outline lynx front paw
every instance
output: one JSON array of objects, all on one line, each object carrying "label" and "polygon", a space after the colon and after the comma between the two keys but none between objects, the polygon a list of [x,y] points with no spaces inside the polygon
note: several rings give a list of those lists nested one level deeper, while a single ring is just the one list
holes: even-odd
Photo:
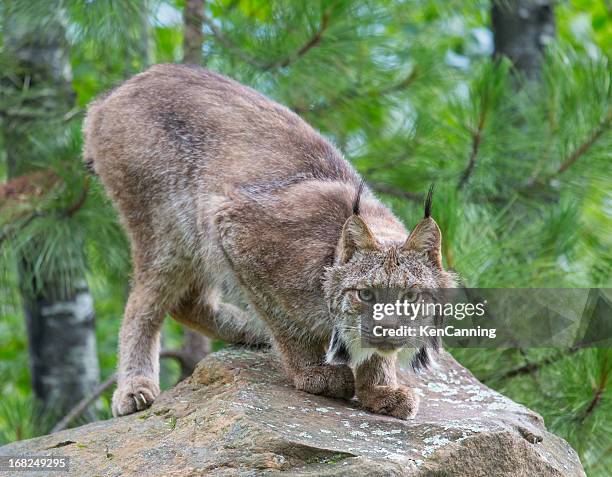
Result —
[{"label": "lynx front paw", "polygon": [[352,369],[346,365],[324,365],[309,367],[301,371],[294,376],[294,384],[296,388],[313,394],[323,395],[336,398],[351,399],[354,395],[355,378]]},{"label": "lynx front paw", "polygon": [[417,412],[419,400],[417,395],[410,389],[405,387],[393,388],[389,386],[377,386],[365,390],[358,396],[362,405],[365,409],[374,413],[388,415],[405,420],[414,418]]},{"label": "lynx front paw", "polygon": [[122,416],[146,409],[151,405],[160,392],[158,384],[149,378],[143,377],[137,377],[119,384],[113,395],[112,402],[112,412],[114,417]]}]

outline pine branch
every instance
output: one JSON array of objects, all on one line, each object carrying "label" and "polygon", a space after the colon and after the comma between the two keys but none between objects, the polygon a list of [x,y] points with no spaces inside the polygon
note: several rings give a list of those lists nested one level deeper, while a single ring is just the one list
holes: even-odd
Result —
[{"label": "pine branch", "polygon": [[[590,466],[591,473],[592,471],[594,476],[595,474],[595,470],[599,469],[600,467],[604,466],[608,463],[606,459],[608,456],[612,455],[612,446],[609,446],[601,453],[599,458],[597,462],[594,464]],[[611,15],[612,13],[612,7],[611,9]]]},{"label": "pine branch", "polygon": [[609,359],[608,360],[609,354],[606,354],[602,368],[599,376],[599,380],[597,385],[594,390],[594,394],[593,397],[583,413],[582,414],[579,419],[582,422],[592,413],[600,403],[606,388],[607,383],[610,372]]},{"label": "pine branch", "polygon": [[75,106],[74,108],[66,113],[62,116],[62,120],[66,123],[68,123],[77,117],[81,117],[85,114],[85,109]]},{"label": "pine branch", "polygon": [[323,13],[318,28],[306,42],[293,53],[286,56],[286,57],[269,62],[263,62],[247,53],[224,35],[211,19],[204,15],[202,20],[210,29],[215,39],[228,50],[244,61],[252,66],[265,71],[269,71],[278,68],[287,67],[305,55],[322,41],[323,35],[329,26],[329,22],[334,4],[331,4]]},{"label": "pine branch", "polygon": [[478,87],[479,100],[478,119],[476,127],[468,123],[466,126],[471,135],[471,150],[468,162],[461,176],[457,186],[457,190],[463,189],[473,173],[475,168],[479,152],[481,148],[485,125],[491,109],[494,109],[498,101],[500,92],[500,87],[497,76],[505,71],[501,68],[495,67],[494,70],[488,73],[492,75],[491,78],[484,76],[485,82]]},{"label": "pine branch", "polygon": [[205,15],[203,17],[203,23],[208,26],[214,38],[229,51],[246,63],[258,69],[265,69],[267,65],[244,51],[223,34],[217,26]]},{"label": "pine branch", "polygon": [[552,364],[574,354],[582,348],[576,347],[571,347],[571,348],[545,358],[540,361],[528,363],[522,366],[509,370],[498,376],[494,375],[488,376],[482,379],[483,383],[494,381],[511,379],[512,378],[523,375],[533,373],[548,365]]},{"label": "pine branch", "polygon": [[[0,211],[8,211],[10,206],[18,206],[35,198],[40,198],[44,196],[56,187],[60,179],[53,171],[38,171],[20,176],[12,179],[0,186]],[[27,214],[22,209],[18,214],[13,213],[7,220],[3,229],[0,229],[0,245],[11,236],[27,227],[33,220],[44,215],[41,211],[32,211]]]},{"label": "pine branch", "polygon": [[481,145],[482,137],[482,127],[483,121],[480,121],[478,129],[472,134],[472,144],[470,157],[467,165],[462,174],[459,182],[457,188],[459,190],[463,189],[473,172],[475,167],[478,154]]},{"label": "pine branch", "polygon": [[[115,373],[97,386],[90,395],[83,399],[78,403],[59,421],[55,424],[50,433],[55,433],[67,428],[69,424],[82,414],[116,382],[117,378],[117,374]],[[162,350],[160,353],[160,359],[167,358],[176,359],[180,363],[182,367],[190,362],[189,357],[185,356],[184,353],[179,350]]]},{"label": "pine branch", "polygon": [[[547,182],[552,179],[567,171],[580,158],[590,150],[595,144],[612,126],[612,110],[611,108],[606,116],[596,127],[588,138],[569,154],[556,171],[546,177]],[[529,179],[524,185],[517,189],[516,193],[524,194],[535,188],[540,186],[542,183],[538,181],[538,175],[542,165],[540,164],[533,173]],[[501,202],[505,202],[506,198],[500,197],[496,197]]]},{"label": "pine branch", "polygon": [[103,382],[98,385],[94,390],[91,395],[85,398],[78,403],[59,421],[55,424],[50,433],[52,434],[66,429],[71,422],[78,417],[91,405],[107,390],[114,384],[117,378],[117,374],[113,374]]},{"label": "pine branch", "polygon": [[611,108],[605,118],[601,121],[588,138],[565,159],[557,170],[552,176],[553,177],[561,174],[567,170],[581,157],[590,150],[593,145],[601,138],[603,134],[609,130],[612,125],[612,108]]},{"label": "pine branch", "polygon": [[318,28],[307,42],[293,54],[288,56],[281,60],[268,64],[263,70],[268,70],[280,67],[286,67],[306,54],[311,49],[320,43],[323,37],[324,32],[327,30],[332,9],[334,5],[333,4],[324,11]]},{"label": "pine branch", "polygon": [[381,183],[372,183],[374,184],[369,184],[375,191],[415,202],[422,202],[424,197],[422,195],[406,191],[387,184]]},{"label": "pine branch", "polygon": [[488,110],[488,95],[485,95],[480,113],[477,127],[475,130],[471,129],[471,151],[468,163],[461,176],[457,189],[460,190],[465,186],[473,172],[475,167],[479,151],[481,146],[484,128]]},{"label": "pine branch", "polygon": [[75,203],[71,205],[67,208],[65,212],[67,217],[72,217],[77,211],[81,209],[85,202],[89,191],[89,176],[85,176],[84,180],[84,184],[81,193],[79,197],[75,202]]},{"label": "pine branch", "polygon": [[15,234],[22,230],[26,227],[35,219],[45,215],[38,211],[32,213],[28,216],[16,227],[7,227],[0,230],[0,246],[10,236]]},{"label": "pine branch", "polygon": [[601,385],[596,388],[594,396],[589,405],[586,409],[581,419],[583,421],[590,415],[600,402],[604,391],[605,391],[605,385]]},{"label": "pine branch", "polygon": [[[43,197],[49,194],[59,186],[60,178],[52,171],[46,170],[32,173],[17,177],[0,186],[0,210],[8,209],[8,205],[18,204],[25,201]],[[19,232],[25,228],[35,219],[56,213],[69,218],[81,209],[85,203],[89,192],[89,176],[85,176],[84,183],[81,193],[75,202],[59,212],[47,211],[34,211],[27,214],[20,214],[11,218],[4,228],[0,230],[0,245],[10,236]]]},{"label": "pine branch", "polygon": [[370,176],[373,174],[380,172],[389,171],[400,165],[403,160],[405,160],[408,153],[406,152],[400,156],[388,160],[383,163],[379,163],[371,166],[363,170],[362,174],[366,176]]},{"label": "pine branch", "polygon": [[[181,379],[188,377],[193,371],[199,359],[195,359],[189,347],[184,347],[178,350],[172,349],[165,349],[160,351],[160,358],[170,358],[175,359],[179,363],[181,370]],[[208,340],[203,334],[198,336],[202,336]]]},{"label": "pine branch", "polygon": [[291,109],[298,114],[311,113],[318,113],[324,110],[332,109],[345,102],[355,99],[386,96],[388,94],[406,89],[417,79],[418,74],[415,68],[405,79],[381,89],[372,89],[365,91],[361,91],[357,85],[350,88],[329,101],[320,103],[310,107],[293,106]]},{"label": "pine branch", "polygon": [[5,208],[9,205],[14,205],[24,202],[24,199],[30,200],[34,197],[42,197],[55,188],[60,183],[60,177],[54,172],[48,169],[28,173],[11,179],[0,185],[0,210]]}]

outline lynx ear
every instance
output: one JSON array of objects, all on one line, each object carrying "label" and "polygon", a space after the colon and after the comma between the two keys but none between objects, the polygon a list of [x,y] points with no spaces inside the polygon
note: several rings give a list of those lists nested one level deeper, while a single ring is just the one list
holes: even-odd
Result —
[{"label": "lynx ear", "polygon": [[425,253],[433,265],[442,270],[442,262],[441,243],[442,241],[441,232],[436,222],[430,217],[425,218],[415,227],[402,247],[402,251],[413,251]]},{"label": "lynx ear", "polygon": [[424,217],[417,225],[411,233],[402,247],[402,251],[413,251],[425,253],[433,265],[442,270],[442,258],[441,247],[442,239],[441,232],[436,222],[431,216],[432,199],[434,188],[433,183],[427,194],[424,206]]},{"label": "lynx ear", "polygon": [[349,261],[356,251],[363,250],[378,250],[378,245],[370,229],[360,215],[352,214],[346,221],[343,227],[339,245],[338,256],[341,264]]}]

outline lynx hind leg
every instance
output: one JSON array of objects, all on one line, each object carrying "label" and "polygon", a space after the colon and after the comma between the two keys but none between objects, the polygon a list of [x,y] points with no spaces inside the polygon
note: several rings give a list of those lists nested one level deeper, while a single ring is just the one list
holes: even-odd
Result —
[{"label": "lynx hind leg", "polygon": [[166,311],[159,305],[159,295],[149,288],[137,282],[129,295],[119,337],[119,363],[117,381],[117,386],[112,399],[112,412],[115,417],[137,412],[149,407],[160,393],[159,382],[159,364],[160,330]]},{"label": "lynx hind leg", "polygon": [[269,334],[265,326],[254,316],[250,316],[244,311],[235,305],[221,301],[219,289],[213,286],[204,289],[194,288],[184,296],[180,303],[170,311],[170,315],[178,322],[207,336],[233,344],[257,347],[270,345],[271,341]]},{"label": "lynx hind leg", "polygon": [[350,399],[355,395],[355,378],[352,370],[347,364],[325,364],[325,345],[311,342],[305,343],[293,338],[275,334],[274,339],[276,345],[281,354],[282,361],[287,374],[293,381],[294,386],[298,389],[313,394],[322,395],[335,398]]}]

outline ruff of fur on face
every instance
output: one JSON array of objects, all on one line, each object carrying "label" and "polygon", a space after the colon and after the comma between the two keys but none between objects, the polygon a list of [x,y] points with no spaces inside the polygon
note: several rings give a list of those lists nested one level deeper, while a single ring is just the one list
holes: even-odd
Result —
[{"label": "ruff of fur on face", "polygon": [[411,365],[413,369],[426,368],[432,359],[432,353],[439,351],[441,345],[439,337],[420,338],[419,342],[407,347],[405,341],[394,343],[388,338],[378,347],[364,343],[363,335],[363,323],[372,317],[366,315],[372,307],[367,304],[381,303],[380,299],[393,303],[405,297],[401,291],[408,291],[413,294],[420,289],[449,288],[454,287],[454,278],[452,274],[443,270],[441,252],[441,232],[431,215],[434,186],[430,187],[425,201],[423,218],[404,242],[385,241],[380,239],[368,224],[367,219],[360,212],[361,198],[366,186],[362,180],[359,186],[353,208],[353,213],[344,224],[336,264],[327,270],[326,288],[336,322],[326,358],[328,363],[340,364],[344,363],[357,366],[375,354],[385,356],[396,355],[401,365]]}]

